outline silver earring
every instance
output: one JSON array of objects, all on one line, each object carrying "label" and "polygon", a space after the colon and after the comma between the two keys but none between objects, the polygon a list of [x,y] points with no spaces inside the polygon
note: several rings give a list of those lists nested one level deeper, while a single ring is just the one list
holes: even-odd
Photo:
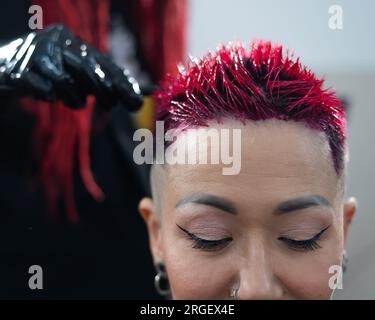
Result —
[{"label": "silver earring", "polygon": [[166,272],[165,266],[163,262],[160,262],[156,264],[157,275],[156,273],[154,280],[154,284],[156,289],[159,294],[165,297],[170,297],[170,290],[167,273]]},{"label": "silver earring", "polygon": [[230,297],[234,299],[235,300],[239,299],[238,298],[238,294],[239,288],[232,288],[231,290]]},{"label": "silver earring", "polygon": [[348,259],[349,261],[347,252],[344,248],[343,252],[342,263],[342,269],[344,273],[347,269],[348,261]]}]

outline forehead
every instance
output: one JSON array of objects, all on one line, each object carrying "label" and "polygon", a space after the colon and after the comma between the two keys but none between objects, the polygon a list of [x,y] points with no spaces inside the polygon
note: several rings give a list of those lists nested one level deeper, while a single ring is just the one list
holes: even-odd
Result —
[{"label": "forehead", "polygon": [[[243,123],[239,121],[227,119],[220,124],[213,122],[209,123],[210,128],[221,129],[240,129],[241,135],[241,151],[239,157],[241,164],[241,171],[235,175],[223,175],[222,169],[225,164],[204,164],[168,165],[166,190],[175,199],[190,193],[199,192],[209,192],[219,196],[224,196],[237,202],[248,203],[270,204],[307,193],[320,194],[334,201],[338,191],[338,178],[335,172],[328,142],[324,133],[307,127],[302,123],[291,121],[271,120]],[[210,153],[221,148],[220,141],[209,141],[205,147],[210,160]],[[175,144],[182,144],[196,137],[187,132],[179,135]],[[230,155],[232,155],[233,142],[230,137],[229,142]],[[188,148],[188,152],[194,152],[193,148]],[[199,152],[205,151],[200,148]]]}]

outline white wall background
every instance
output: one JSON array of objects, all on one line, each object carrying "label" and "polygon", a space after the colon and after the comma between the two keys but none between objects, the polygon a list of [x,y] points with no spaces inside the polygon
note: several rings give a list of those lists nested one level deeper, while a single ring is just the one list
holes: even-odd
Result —
[{"label": "white wall background", "polygon": [[[375,70],[375,0],[282,0],[190,0],[190,7],[189,52],[194,55],[201,55],[209,49],[213,49],[221,42],[240,40],[245,44],[256,38],[260,38],[282,43],[286,46],[295,50],[296,54],[301,56],[306,64],[318,71],[341,71],[344,67],[349,71],[362,71]],[[328,10],[330,6],[337,4],[343,8],[343,30],[331,30],[328,26],[329,15]]]},{"label": "white wall background", "polygon": [[[348,245],[349,263],[348,270],[344,278],[343,290],[336,290],[335,299],[375,299],[375,213],[373,207],[375,199],[375,72],[375,0],[333,0],[282,0],[265,1],[245,0],[190,0],[188,52],[194,56],[200,56],[208,50],[215,50],[216,45],[222,42],[239,40],[248,45],[252,39],[260,38],[281,43],[295,51],[296,56],[301,56],[301,61],[319,74],[325,76],[329,85],[335,87],[339,94],[347,98],[351,108],[349,123],[350,158],[347,194],[356,196],[359,203],[359,211],[352,226]],[[328,10],[331,5],[340,5],[343,10],[343,30],[331,30],[328,26],[329,15]]]}]

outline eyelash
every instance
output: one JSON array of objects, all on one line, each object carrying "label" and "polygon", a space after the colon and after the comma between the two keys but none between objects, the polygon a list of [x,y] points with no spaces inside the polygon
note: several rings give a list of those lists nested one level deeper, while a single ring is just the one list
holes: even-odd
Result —
[{"label": "eyelash", "polygon": [[199,249],[205,251],[216,251],[221,249],[225,247],[229,242],[233,240],[233,238],[229,237],[217,240],[209,240],[200,238],[178,225],[176,226],[181,229],[184,233],[185,232],[188,237],[192,242],[192,247],[195,249]]},{"label": "eyelash", "polygon": [[290,248],[296,251],[312,251],[321,248],[321,247],[318,242],[323,233],[330,227],[328,226],[313,237],[311,239],[301,240],[295,240],[284,237],[279,237],[278,240],[284,241]]},{"label": "eyelash", "polygon": [[[193,242],[192,246],[194,249],[198,249],[206,251],[215,251],[224,248],[227,244],[233,240],[233,238],[229,237],[217,240],[209,240],[200,238],[178,225],[176,226],[181,229],[189,238]],[[313,237],[309,239],[303,240],[297,240],[291,239],[284,237],[279,237],[278,240],[284,241],[290,248],[296,251],[313,251],[317,249],[321,248],[318,242],[323,233],[330,227],[328,226]]]}]

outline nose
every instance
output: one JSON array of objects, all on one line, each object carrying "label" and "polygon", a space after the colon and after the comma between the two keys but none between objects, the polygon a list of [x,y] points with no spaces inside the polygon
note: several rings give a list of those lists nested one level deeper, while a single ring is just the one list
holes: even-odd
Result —
[{"label": "nose", "polygon": [[252,243],[247,249],[245,255],[240,258],[241,263],[239,265],[239,280],[240,286],[237,295],[238,299],[249,300],[265,300],[282,299],[284,290],[282,284],[276,273],[277,264],[271,252],[267,249],[262,241],[258,240],[259,241],[252,241]]}]

